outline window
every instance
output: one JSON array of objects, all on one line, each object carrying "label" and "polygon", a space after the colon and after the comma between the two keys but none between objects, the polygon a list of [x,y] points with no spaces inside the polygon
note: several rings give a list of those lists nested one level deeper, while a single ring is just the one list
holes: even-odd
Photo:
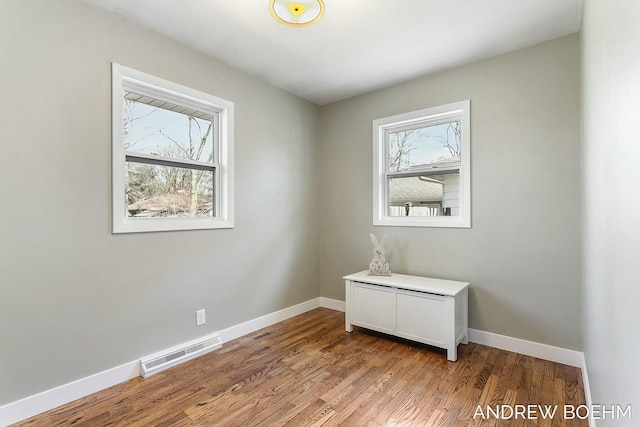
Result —
[{"label": "window", "polygon": [[374,225],[432,227],[470,227],[470,100],[374,120],[373,125],[374,163],[374,204],[373,209]]},{"label": "window", "polygon": [[112,67],[112,149],[113,233],[119,233],[224,228],[233,228],[233,103],[114,63]]}]

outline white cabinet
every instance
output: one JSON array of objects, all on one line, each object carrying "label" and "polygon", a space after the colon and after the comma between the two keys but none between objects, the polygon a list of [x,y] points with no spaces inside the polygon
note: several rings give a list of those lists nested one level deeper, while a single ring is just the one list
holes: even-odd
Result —
[{"label": "white cabinet", "polygon": [[346,290],[346,331],[352,332],[354,325],[447,349],[447,358],[452,361],[457,361],[457,344],[468,344],[468,283],[398,274],[387,276],[371,276],[364,271],[344,277]]},{"label": "white cabinet", "polygon": [[352,317],[357,325],[384,333],[393,334],[395,330],[396,319],[395,316],[395,294],[391,288],[376,286],[355,282],[352,289],[353,311]]},{"label": "white cabinet", "polygon": [[443,296],[413,292],[399,290],[396,295],[396,335],[405,338],[426,343],[437,347],[446,348],[446,310],[447,298]]}]

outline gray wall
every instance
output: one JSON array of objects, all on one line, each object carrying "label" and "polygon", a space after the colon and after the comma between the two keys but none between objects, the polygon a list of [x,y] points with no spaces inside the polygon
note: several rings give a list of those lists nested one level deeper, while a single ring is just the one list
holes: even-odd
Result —
[{"label": "gray wall", "polygon": [[610,416],[598,422],[598,426],[637,426],[640,406],[640,370],[638,366],[640,347],[638,340],[640,281],[638,266],[640,246],[640,144],[638,140],[640,133],[640,57],[637,52],[640,45],[640,3],[632,0],[598,1],[587,0],[585,7],[582,41],[583,63],[583,200],[584,350],[593,402],[599,404],[633,406],[633,420],[612,420]]},{"label": "gray wall", "polygon": [[[0,1],[0,107],[2,152],[0,166],[0,405],[126,363],[148,354],[319,296],[317,276],[318,107],[234,70],[198,52],[78,0]],[[110,233],[110,151],[110,65],[113,61],[235,102],[235,229],[118,235]],[[195,328],[195,310],[207,309],[207,325]]]},{"label": "gray wall", "polygon": [[[343,275],[368,268],[372,255],[368,233],[389,234],[388,250],[391,269],[396,272],[470,281],[470,327],[481,330],[581,351],[580,115],[580,62],[579,37],[575,34],[557,40],[322,107],[320,118],[320,259],[321,295],[337,299],[344,299]],[[471,99],[472,229],[456,229],[372,227],[372,119],[457,101]]]}]

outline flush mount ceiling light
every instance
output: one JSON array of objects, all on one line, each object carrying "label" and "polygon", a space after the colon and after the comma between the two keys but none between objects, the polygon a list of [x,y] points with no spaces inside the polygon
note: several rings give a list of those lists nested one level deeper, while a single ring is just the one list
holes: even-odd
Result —
[{"label": "flush mount ceiling light", "polygon": [[272,15],[276,20],[286,25],[294,26],[298,27],[311,25],[320,20],[324,13],[325,6],[323,0],[300,0],[296,1],[278,0],[270,0],[269,8]]}]

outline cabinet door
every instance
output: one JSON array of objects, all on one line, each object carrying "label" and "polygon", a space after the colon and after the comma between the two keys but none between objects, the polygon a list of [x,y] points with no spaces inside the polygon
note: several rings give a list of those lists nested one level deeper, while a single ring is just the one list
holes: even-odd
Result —
[{"label": "cabinet door", "polygon": [[397,312],[396,335],[405,338],[440,347],[444,347],[447,327],[446,320],[446,297],[438,295],[423,293],[406,293],[400,290],[397,295]]},{"label": "cabinet door", "polygon": [[354,283],[352,293],[352,312],[351,323],[358,326],[390,334],[394,334],[395,324],[395,294],[393,289],[381,286],[369,285],[361,283]]}]

